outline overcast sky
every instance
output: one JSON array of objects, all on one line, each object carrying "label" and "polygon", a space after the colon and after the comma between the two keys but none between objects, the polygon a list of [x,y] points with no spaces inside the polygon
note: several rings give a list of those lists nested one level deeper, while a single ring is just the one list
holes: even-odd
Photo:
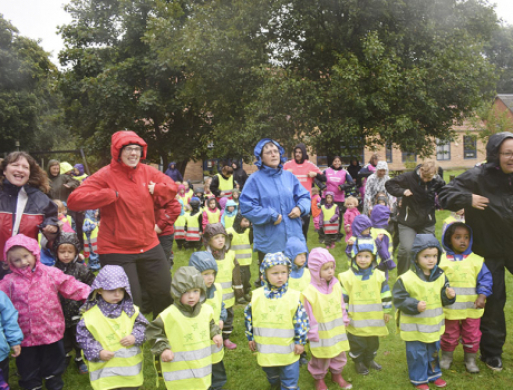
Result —
[{"label": "overcast sky", "polygon": [[[63,47],[63,43],[61,39],[57,34],[57,26],[70,23],[71,17],[64,11],[63,6],[69,1],[65,0],[2,0],[0,6],[0,13],[8,20],[19,30],[21,35],[29,37],[36,40],[40,39],[42,47],[52,55],[52,59],[57,65],[57,54]],[[496,11],[499,17],[509,24],[513,24],[513,0],[493,0],[489,2],[497,4]]]}]

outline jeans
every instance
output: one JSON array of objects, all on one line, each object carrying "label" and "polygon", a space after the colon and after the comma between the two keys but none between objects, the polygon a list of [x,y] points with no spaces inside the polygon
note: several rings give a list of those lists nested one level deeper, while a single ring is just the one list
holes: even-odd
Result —
[{"label": "jeans", "polygon": [[284,390],[295,389],[299,390],[298,384],[299,376],[299,360],[287,366],[267,367],[261,367],[266,374],[268,380],[272,387],[277,389]]},{"label": "jeans", "polygon": [[442,373],[439,364],[439,358],[438,353],[440,346],[440,341],[430,343],[426,343],[419,341],[406,341],[406,353],[409,377],[412,384],[415,386],[422,384],[426,384],[429,382],[433,382],[442,376]]}]

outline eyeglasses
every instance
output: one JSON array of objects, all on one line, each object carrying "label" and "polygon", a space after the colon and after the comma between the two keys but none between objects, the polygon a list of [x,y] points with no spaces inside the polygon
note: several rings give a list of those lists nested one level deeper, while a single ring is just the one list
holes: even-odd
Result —
[{"label": "eyeglasses", "polygon": [[128,146],[124,148],[124,150],[126,153],[139,152],[139,154],[142,150],[142,147],[140,146]]},{"label": "eyeglasses", "polygon": [[511,159],[513,156],[513,152],[507,152],[503,153],[500,153],[500,155],[505,157],[507,159]]}]

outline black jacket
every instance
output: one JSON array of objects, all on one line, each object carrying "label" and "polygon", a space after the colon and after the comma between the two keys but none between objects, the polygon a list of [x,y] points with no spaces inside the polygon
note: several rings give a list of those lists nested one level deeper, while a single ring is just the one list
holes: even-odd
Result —
[{"label": "black jacket", "polygon": [[[423,183],[417,172],[419,168],[418,166],[414,171],[404,173],[386,182],[385,187],[388,193],[396,197],[402,197],[402,205],[398,217],[398,223],[415,229],[419,229],[435,225],[436,221],[435,214],[435,199],[437,194],[445,184],[445,181],[437,175],[428,183]],[[409,189],[414,194],[407,197],[403,196],[405,190]]]},{"label": "black jacket", "polygon": [[234,180],[238,183],[240,187],[240,191],[242,191],[242,189],[248,177],[247,173],[244,170],[242,166],[239,166],[238,162],[233,162],[237,167],[238,168],[234,169],[233,176]]},{"label": "black jacket", "polygon": [[[498,153],[501,143],[508,138],[513,138],[513,133],[500,133],[491,136],[487,145],[487,163],[475,167],[465,172],[443,188],[438,196],[442,207],[454,211],[465,208],[465,222],[473,229],[474,237],[472,251],[485,258],[496,258],[511,257],[513,253],[513,241],[512,237],[513,225],[513,175],[504,173],[499,166]],[[480,195],[489,199],[489,203],[485,210],[479,210],[472,207],[472,194]]]}]

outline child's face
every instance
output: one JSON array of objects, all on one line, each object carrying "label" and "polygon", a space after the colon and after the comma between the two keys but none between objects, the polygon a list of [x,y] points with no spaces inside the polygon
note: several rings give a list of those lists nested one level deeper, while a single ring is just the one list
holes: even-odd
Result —
[{"label": "child's face", "polygon": [[200,192],[197,193],[193,195],[197,197],[200,198],[201,198],[203,194]]},{"label": "child's face", "polygon": [[417,262],[420,268],[421,268],[425,275],[429,275],[437,263],[438,257],[438,250],[435,246],[431,248],[427,248],[418,253],[417,258]]},{"label": "child's face", "polygon": [[226,239],[224,234],[216,234],[210,239],[209,244],[213,249],[218,250],[222,250],[225,245],[225,243]]},{"label": "child's face", "polygon": [[298,267],[302,267],[305,264],[306,260],[306,254],[304,253],[302,253],[297,255],[294,261],[294,265],[295,263]]},{"label": "child's face", "polygon": [[67,215],[67,208],[65,207],[61,207],[63,208],[59,208],[58,212],[63,215]]},{"label": "child's face", "polygon": [[250,227],[250,221],[248,219],[244,218],[242,218],[240,225],[243,229]]},{"label": "child's face", "polygon": [[451,237],[451,244],[452,248],[456,254],[460,254],[466,251],[469,246],[470,242],[470,231],[466,228],[462,226],[458,226],[455,230],[453,235]]},{"label": "child's face", "polygon": [[370,235],[371,229],[372,228],[368,228],[366,229],[360,233],[362,234],[360,235]]},{"label": "child's face", "polygon": [[63,244],[58,247],[57,254],[58,259],[63,263],[67,264],[73,261],[76,256],[76,249],[73,245],[69,244]]},{"label": "child's face", "polygon": [[351,202],[347,204],[347,208],[349,209],[353,209],[357,207],[357,204],[355,202]]},{"label": "child's face", "polygon": [[334,275],[335,271],[335,264],[331,261],[322,265],[320,272],[320,278],[325,280],[326,282],[330,282]]},{"label": "child's face", "polygon": [[98,292],[107,303],[116,304],[122,301],[124,297],[125,293],[125,292],[124,288],[118,288],[113,290],[109,290],[99,289]]},{"label": "child's face", "polygon": [[16,269],[20,269],[22,270],[27,268],[32,269],[34,268],[36,261],[35,257],[30,251],[25,248],[21,247],[15,247],[10,249],[7,255],[8,262],[13,265]]},{"label": "child's face", "polygon": [[376,203],[379,205],[387,206],[386,202],[384,200],[380,200]]},{"label": "child's face", "polygon": [[232,198],[235,199],[239,199],[240,195],[238,192],[234,192],[233,194],[232,192]]},{"label": "child's face", "polygon": [[209,288],[211,287],[215,280],[215,271],[213,270],[206,270],[201,273],[203,277],[206,287]]},{"label": "child's face", "polygon": [[195,289],[187,290],[182,296],[180,300],[181,303],[185,305],[189,305],[189,306],[193,307],[199,302],[201,294],[201,290],[197,288],[193,288]]},{"label": "child's face", "polygon": [[235,210],[235,207],[233,206],[228,206],[227,209],[228,212],[231,213]]},{"label": "child's face", "polygon": [[268,281],[272,286],[279,287],[283,286],[287,282],[289,275],[289,271],[288,266],[284,265],[276,265],[266,270],[266,276]]},{"label": "child's face", "polygon": [[332,204],[333,202],[333,197],[331,195],[327,195],[326,198],[326,203],[328,204]]},{"label": "child's face", "polygon": [[215,199],[210,199],[208,202],[208,206],[210,209],[214,209],[216,207],[216,203]]},{"label": "child's face", "polygon": [[366,251],[361,251],[363,252],[359,252],[356,256],[356,263],[359,267],[361,269],[368,269],[371,264],[373,259],[373,255],[370,252]]}]

